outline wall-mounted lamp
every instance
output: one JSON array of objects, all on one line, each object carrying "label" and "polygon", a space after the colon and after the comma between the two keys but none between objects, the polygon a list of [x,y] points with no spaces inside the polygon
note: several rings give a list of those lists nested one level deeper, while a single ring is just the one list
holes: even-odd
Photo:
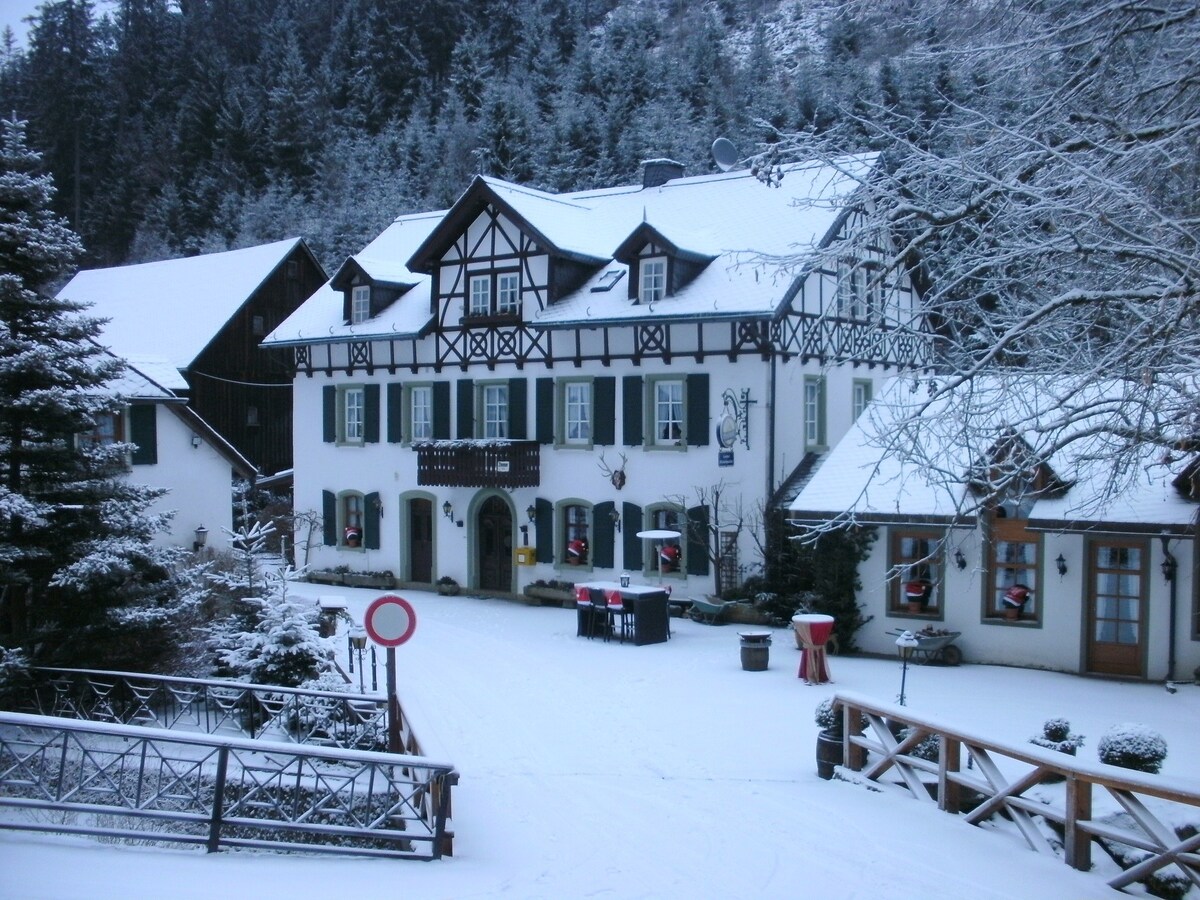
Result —
[{"label": "wall-mounted lamp", "polygon": [[1164,532],[1160,537],[1163,550],[1163,559],[1160,566],[1164,579],[1169,583],[1174,582],[1176,576],[1178,564],[1176,559],[1169,549],[1169,544],[1170,538],[1169,534]]},{"label": "wall-mounted lamp", "polygon": [[193,433],[191,437],[191,444],[193,449],[197,449],[201,446],[202,438],[197,434]]},{"label": "wall-mounted lamp", "polygon": [[373,500],[373,504],[380,519],[384,518],[384,506],[381,497],[377,497]]},{"label": "wall-mounted lamp", "polygon": [[536,509],[534,505],[530,504],[526,509],[527,520],[531,524],[535,524],[536,518]]},{"label": "wall-mounted lamp", "polygon": [[208,529],[202,524],[195,529],[194,534],[193,552],[198,552],[206,545]]},{"label": "wall-mounted lamp", "polygon": [[448,500],[443,503],[442,508],[443,516],[449,519],[453,519],[453,508],[451,503]]},{"label": "wall-mounted lamp", "polygon": [[1060,552],[1055,561],[1058,574],[1062,577],[1067,573],[1067,563],[1061,552]]},{"label": "wall-mounted lamp", "polygon": [[956,548],[954,555],[954,560],[955,564],[960,571],[964,570],[967,565],[967,561],[960,548]]},{"label": "wall-mounted lamp", "polygon": [[619,533],[621,532],[621,517],[619,512],[614,508],[610,513],[615,530]]}]

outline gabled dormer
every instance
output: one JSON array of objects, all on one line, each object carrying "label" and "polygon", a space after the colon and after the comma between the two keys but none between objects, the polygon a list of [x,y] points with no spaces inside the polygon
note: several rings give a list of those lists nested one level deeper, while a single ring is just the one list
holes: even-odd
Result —
[{"label": "gabled dormer", "polygon": [[988,503],[999,517],[1026,519],[1037,499],[1061,497],[1071,486],[1058,476],[1047,462],[1039,460],[1028,442],[1013,432],[1001,437],[972,469],[968,482],[973,492],[988,499]]},{"label": "gabled dormer", "polygon": [[353,325],[361,323],[376,316],[393,304],[404,293],[416,285],[412,282],[383,277],[378,272],[373,276],[362,262],[352,257],[343,264],[330,282],[332,288],[343,295],[343,322]]},{"label": "gabled dormer", "polygon": [[648,304],[672,297],[693,280],[715,259],[716,255],[684,247],[669,238],[651,224],[643,222],[623,241],[613,254],[613,258],[629,267],[628,296],[636,304]]}]

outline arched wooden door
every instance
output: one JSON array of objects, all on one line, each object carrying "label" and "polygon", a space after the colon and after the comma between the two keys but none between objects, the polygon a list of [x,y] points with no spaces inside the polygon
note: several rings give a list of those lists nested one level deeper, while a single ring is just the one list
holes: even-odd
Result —
[{"label": "arched wooden door", "polygon": [[513,531],[512,518],[508,506],[501,498],[494,496],[483,502],[477,517],[478,539],[477,543],[479,584],[479,589],[509,592],[512,587],[512,559]]},{"label": "arched wooden door", "polygon": [[433,529],[434,525],[432,501],[426,498],[412,498],[408,504],[409,572],[409,580],[416,582],[433,583]]}]

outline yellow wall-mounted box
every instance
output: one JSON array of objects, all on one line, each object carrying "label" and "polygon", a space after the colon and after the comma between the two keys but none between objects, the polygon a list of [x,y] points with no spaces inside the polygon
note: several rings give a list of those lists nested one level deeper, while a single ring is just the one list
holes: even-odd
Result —
[{"label": "yellow wall-mounted box", "polygon": [[515,552],[516,565],[535,565],[535,552],[533,547],[516,547]]}]

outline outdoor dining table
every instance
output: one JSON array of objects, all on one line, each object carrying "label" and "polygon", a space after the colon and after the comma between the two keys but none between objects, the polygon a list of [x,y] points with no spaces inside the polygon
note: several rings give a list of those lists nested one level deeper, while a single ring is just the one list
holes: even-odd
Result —
[{"label": "outdoor dining table", "polygon": [[577,582],[576,588],[584,588],[588,590],[595,608],[601,609],[606,605],[608,592],[618,592],[627,608],[631,607],[633,612],[633,641],[636,646],[664,642],[669,638],[669,622],[668,593],[664,587],[658,585],[632,584],[624,586],[615,581]]},{"label": "outdoor dining table", "polygon": [[828,666],[826,645],[832,632],[834,617],[821,614],[796,614],[791,620],[802,645],[802,652],[798,675],[808,684],[823,684],[832,681]]}]

